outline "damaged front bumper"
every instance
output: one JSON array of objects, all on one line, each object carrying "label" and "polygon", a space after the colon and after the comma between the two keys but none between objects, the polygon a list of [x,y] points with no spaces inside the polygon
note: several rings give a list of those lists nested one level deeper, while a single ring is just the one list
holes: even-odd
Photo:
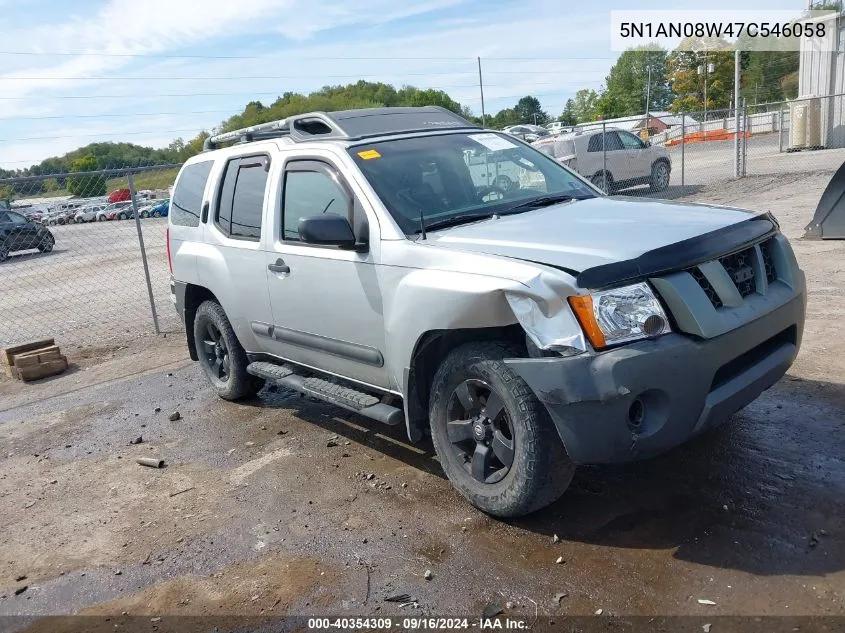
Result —
[{"label": "damaged front bumper", "polygon": [[787,303],[748,324],[709,340],[701,340],[680,334],[671,334],[596,354],[587,354],[566,358],[506,359],[506,363],[524,379],[548,410],[571,459],[576,462],[592,464],[622,462],[652,456],[678,445],[704,430],[717,426],[755,399],[784,375],[797,355],[803,330],[805,303],[804,294],[799,294]]}]

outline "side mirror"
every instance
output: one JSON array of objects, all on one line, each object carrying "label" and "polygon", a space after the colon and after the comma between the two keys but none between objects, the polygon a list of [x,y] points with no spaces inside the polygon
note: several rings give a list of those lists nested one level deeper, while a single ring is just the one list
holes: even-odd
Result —
[{"label": "side mirror", "polygon": [[336,215],[328,214],[308,217],[300,219],[298,227],[300,238],[307,243],[322,245],[331,245],[350,249],[358,247],[353,230],[347,219]]}]

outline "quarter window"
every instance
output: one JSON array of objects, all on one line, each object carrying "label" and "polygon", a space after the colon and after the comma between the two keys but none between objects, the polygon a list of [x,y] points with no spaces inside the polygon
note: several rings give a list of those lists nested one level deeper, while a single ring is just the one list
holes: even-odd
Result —
[{"label": "quarter window", "polygon": [[195,227],[199,225],[204,192],[211,169],[214,161],[204,161],[187,165],[182,171],[173,195],[170,213],[172,225]]}]

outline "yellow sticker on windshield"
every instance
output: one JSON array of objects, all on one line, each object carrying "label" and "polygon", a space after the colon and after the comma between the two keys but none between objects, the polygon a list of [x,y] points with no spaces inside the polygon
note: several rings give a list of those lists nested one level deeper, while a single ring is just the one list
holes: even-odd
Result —
[{"label": "yellow sticker on windshield", "polygon": [[380,153],[374,149],[371,149],[358,152],[358,156],[365,160],[375,159],[381,157]]}]

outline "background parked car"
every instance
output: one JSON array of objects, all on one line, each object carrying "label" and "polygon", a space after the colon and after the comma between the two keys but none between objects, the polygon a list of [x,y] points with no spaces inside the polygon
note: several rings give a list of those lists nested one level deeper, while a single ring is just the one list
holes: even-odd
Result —
[{"label": "background parked car", "polygon": [[149,217],[167,217],[169,212],[169,208],[170,200],[164,200],[152,205],[149,209]]},{"label": "background parked car", "polygon": [[572,130],[572,126],[566,126],[563,122],[559,121],[555,121],[546,125],[545,128],[553,135],[571,132]]},{"label": "background parked car", "polygon": [[526,124],[521,125],[517,125],[504,128],[504,132],[530,143],[551,134],[548,130],[540,126]]},{"label": "background parked car", "polygon": [[108,196],[107,200],[109,203],[113,203],[131,200],[131,194],[129,188],[123,188],[112,191]]},{"label": "background parked car", "polygon": [[107,205],[103,204],[98,205],[92,205],[84,207],[78,211],[74,217],[74,222],[79,223],[91,222],[96,221],[98,212],[105,209]]},{"label": "background parked car", "polygon": [[63,225],[67,223],[67,211],[63,209],[53,209],[46,212],[42,217],[42,224],[53,226],[58,225]]},{"label": "background parked car", "polygon": [[602,129],[578,131],[556,137],[551,144],[544,140],[534,145],[563,164],[591,181],[606,192],[612,192],[633,186],[648,184],[655,191],[663,191],[668,187],[671,173],[671,161],[668,151],[663,147],[655,146],[624,130],[608,128],[603,136]]},{"label": "background parked car", "polygon": [[42,252],[50,252],[55,244],[55,239],[52,233],[42,225],[15,211],[0,209],[0,262],[5,261],[11,252],[36,248]]},{"label": "background parked car", "polygon": [[131,205],[130,200],[121,202],[110,204],[100,211],[97,212],[96,217],[97,221],[103,221],[115,219],[117,212]]}]

